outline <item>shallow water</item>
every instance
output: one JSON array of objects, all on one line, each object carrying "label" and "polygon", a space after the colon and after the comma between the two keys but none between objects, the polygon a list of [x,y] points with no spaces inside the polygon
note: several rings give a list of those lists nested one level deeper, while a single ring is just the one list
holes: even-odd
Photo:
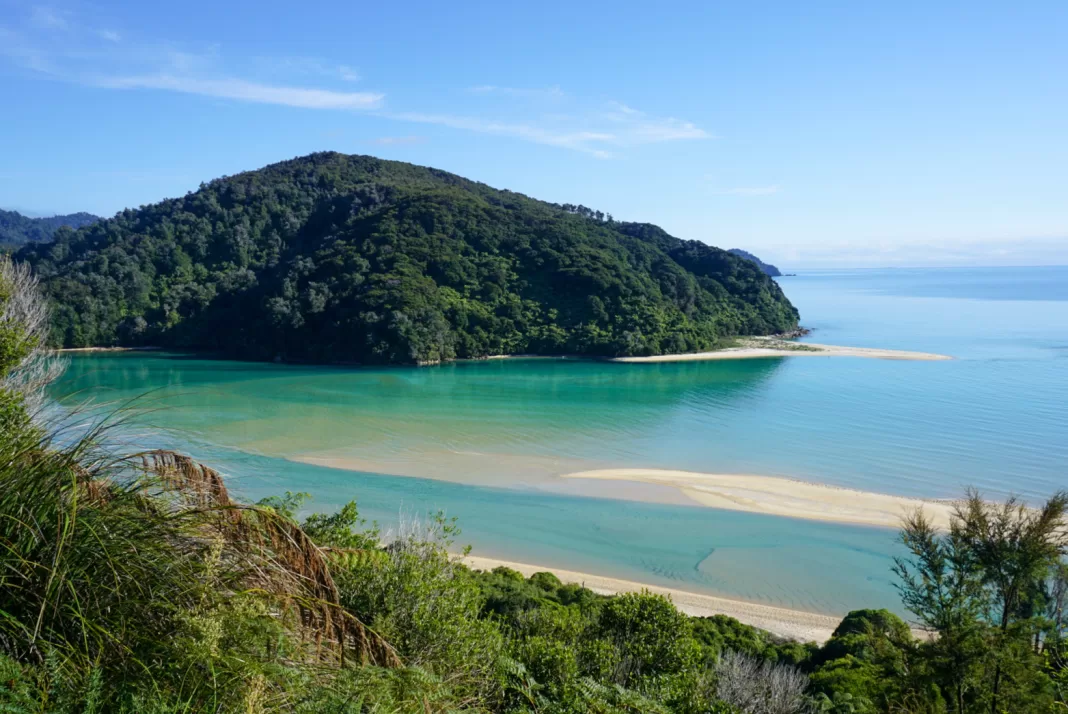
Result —
[{"label": "shallow water", "polygon": [[[692,507],[676,492],[633,484],[607,494],[662,501],[641,503],[580,496],[605,493],[605,484],[558,480],[558,474],[613,465],[776,475],[912,496],[953,497],[972,484],[995,496],[1014,491],[1036,501],[1068,483],[1068,267],[810,272],[780,280],[816,342],[936,352],[956,357],[949,362],[910,362],[849,358],[787,358],[699,363],[622,364],[555,360],[497,360],[423,368],[347,369],[214,361],[167,354],[77,355],[56,394],[116,403],[150,392],[139,401],[153,410],[138,421],[169,430],[159,438],[223,465],[250,497],[292,489],[310,491],[323,509],[357,497],[364,512],[384,522],[394,522],[402,509],[413,514],[440,507],[461,518],[465,538],[479,553],[831,613],[862,606],[897,606],[888,567],[895,547],[889,530],[817,523]],[[295,463],[293,458],[345,465],[349,471]]]}]

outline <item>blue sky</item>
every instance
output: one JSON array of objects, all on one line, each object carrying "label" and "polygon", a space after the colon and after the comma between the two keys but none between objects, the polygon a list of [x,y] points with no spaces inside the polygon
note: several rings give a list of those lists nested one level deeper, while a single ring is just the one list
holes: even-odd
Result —
[{"label": "blue sky", "polygon": [[655,222],[677,236],[748,249],[784,267],[1068,263],[1068,2],[758,2],[334,2],[32,2],[0,0],[0,206],[42,213],[86,210],[104,215],[194,190],[200,182],[318,150],[364,153],[436,167],[550,201],[584,204],[624,219]]}]

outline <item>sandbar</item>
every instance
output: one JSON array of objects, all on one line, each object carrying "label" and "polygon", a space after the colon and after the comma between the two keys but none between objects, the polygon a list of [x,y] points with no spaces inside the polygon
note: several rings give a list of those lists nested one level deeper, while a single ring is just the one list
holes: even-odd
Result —
[{"label": "sandbar", "polygon": [[470,567],[481,570],[491,570],[496,567],[503,566],[513,569],[528,577],[537,572],[550,572],[566,583],[577,583],[600,594],[611,595],[620,593],[645,591],[668,596],[679,610],[691,616],[707,617],[718,614],[732,617],[744,623],[770,632],[781,637],[803,641],[825,642],[829,638],[841,620],[837,617],[794,610],[739,600],[695,593],[630,581],[554,568],[474,556],[467,556],[461,560]]},{"label": "sandbar", "polygon": [[436,450],[386,458],[363,457],[346,450],[316,454],[286,454],[288,460],[336,469],[433,479],[491,487],[519,486],[547,492],[654,503],[703,506],[720,509],[838,523],[893,528],[901,527],[903,517],[921,508],[938,529],[948,529],[955,501],[899,496],[797,480],[786,477],[749,474],[711,473],[654,468],[627,468],[579,459],[500,453],[483,453]]},{"label": "sandbar", "polygon": [[928,500],[861,491],[777,477],[735,474],[720,474],[658,469],[615,468],[576,472],[563,475],[562,478],[632,481],[675,487],[695,502],[707,507],[813,520],[896,528],[901,525],[903,517],[921,508],[937,528],[948,529],[954,505],[950,501]]}]

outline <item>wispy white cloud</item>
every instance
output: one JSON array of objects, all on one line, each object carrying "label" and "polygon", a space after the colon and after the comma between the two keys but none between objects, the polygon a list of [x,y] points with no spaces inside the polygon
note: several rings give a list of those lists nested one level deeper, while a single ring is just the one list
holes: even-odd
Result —
[{"label": "wispy white cloud", "polygon": [[420,143],[426,141],[426,137],[418,136],[391,136],[379,137],[371,140],[370,143],[381,145],[402,145]]},{"label": "wispy white cloud", "polygon": [[467,93],[487,95],[493,94],[532,99],[561,99],[568,95],[557,85],[544,88],[525,88],[505,87],[494,85],[479,85],[467,88]]},{"label": "wispy white cloud", "polygon": [[[218,48],[214,47],[207,48],[200,51],[187,51],[167,45],[162,47],[151,46],[140,50],[134,55],[141,64],[159,67],[159,71],[177,73],[185,75],[208,74],[215,71],[219,63]],[[130,60],[124,55],[118,55],[121,66],[128,66]]]},{"label": "wispy white cloud", "polygon": [[110,171],[93,171],[88,173],[88,177],[103,179],[119,179],[135,183],[174,182],[184,182],[189,183],[193,181],[192,177],[186,174],[176,173],[164,170],[133,171],[129,170],[112,170]]},{"label": "wispy white cloud", "polygon": [[620,102],[611,102],[604,117],[610,122],[627,126],[627,133],[637,143],[649,143],[693,139],[707,139],[716,137],[690,122],[670,117],[654,117]]},{"label": "wispy white cloud", "polygon": [[[493,135],[511,137],[526,141],[580,152],[601,159],[614,158],[628,148],[671,141],[711,139],[712,135],[691,122],[669,117],[654,116],[617,102],[591,104],[572,97],[557,87],[546,90],[526,90],[488,85],[468,88],[467,92],[502,97],[497,113],[504,118],[489,118],[490,110],[476,115],[445,113],[402,112],[388,114],[392,118]],[[552,112],[531,112],[524,102],[508,101],[513,98],[529,98],[532,92],[546,93],[562,102],[555,102]]]},{"label": "wispy white cloud", "polygon": [[615,135],[593,131],[570,131],[548,128],[534,124],[487,120],[476,117],[410,112],[401,112],[385,115],[391,118],[405,121],[429,124],[493,135],[514,137],[535,143],[574,150],[600,158],[612,158],[612,152],[598,146],[618,140]]},{"label": "wispy white cloud", "polygon": [[707,139],[715,137],[691,122],[685,121],[670,117],[663,118],[646,118],[634,123],[629,132],[635,141],[641,143],[652,143],[693,139]]},{"label": "wispy white cloud", "polygon": [[[409,109],[385,109],[385,94],[378,91],[349,91],[344,84],[360,81],[360,73],[351,65],[314,57],[225,57],[219,46],[191,46],[141,39],[124,27],[123,35],[90,17],[43,5],[34,8],[12,29],[0,28],[0,56],[24,70],[53,79],[110,90],[171,92],[244,102],[318,110],[372,112],[382,118],[498,136],[574,151],[601,159],[614,158],[632,147],[676,141],[709,139],[713,136],[692,122],[672,117],[648,114],[620,102],[590,101],[571,95],[558,86],[524,88],[487,84],[466,89],[467,99],[445,111],[416,106]],[[411,143],[415,138],[401,135],[379,139],[381,145]]]},{"label": "wispy white cloud", "polygon": [[[6,58],[22,69],[77,84],[116,90],[159,90],[255,103],[325,110],[370,110],[382,107],[384,94],[372,91],[356,92],[312,86],[297,82],[256,81],[225,70],[218,48],[211,46],[192,51],[165,43],[121,43],[122,37],[114,30],[94,29],[90,18],[77,17],[68,22],[69,13],[43,6],[34,8],[17,30],[0,27],[0,58]],[[281,60],[276,63],[307,73],[332,76],[337,81],[357,81],[359,75],[348,65],[329,64],[319,60]]]},{"label": "wispy white cloud", "polygon": [[620,115],[629,115],[633,116],[643,114],[638,110],[634,109],[621,102],[610,102],[610,106]]},{"label": "wispy white cloud", "polygon": [[6,58],[17,66],[35,73],[50,76],[58,75],[58,70],[53,65],[48,54],[32,44],[26,42],[18,33],[0,26],[0,57]]},{"label": "wispy white cloud", "polygon": [[381,105],[384,95],[370,92],[340,92],[328,90],[262,84],[234,78],[208,78],[157,74],[123,77],[101,77],[94,82],[97,86],[114,89],[155,89],[244,101],[316,109],[336,109],[359,110],[374,109]]},{"label": "wispy white cloud", "polygon": [[255,64],[269,73],[287,75],[291,77],[302,76],[310,76],[341,80],[347,82],[357,82],[363,79],[356,69],[347,64],[340,64],[318,57],[259,57],[255,59]]},{"label": "wispy white cloud", "polygon": [[780,185],[768,185],[762,186],[737,187],[713,192],[718,195],[726,195],[748,197],[766,196],[780,193],[781,189]]},{"label": "wispy white cloud", "polygon": [[38,5],[31,8],[29,22],[31,26],[41,29],[67,29],[69,25],[67,13],[49,6]]}]

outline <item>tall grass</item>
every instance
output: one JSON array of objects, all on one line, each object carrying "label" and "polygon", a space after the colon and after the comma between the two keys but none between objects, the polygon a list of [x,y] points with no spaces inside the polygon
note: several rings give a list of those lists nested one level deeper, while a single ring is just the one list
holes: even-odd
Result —
[{"label": "tall grass", "polygon": [[43,389],[63,365],[46,351],[47,311],[36,292],[36,282],[26,270],[0,258],[0,661],[15,683],[32,679],[33,704],[39,711],[94,708],[93,702],[119,702],[131,709],[149,706],[144,697],[189,711],[218,711],[222,698],[255,711],[293,697],[286,681],[351,663],[390,668],[401,664],[390,645],[343,608],[327,556],[294,521],[272,509],[233,502],[219,473],[179,454],[162,450],[118,456],[106,447],[109,433],[123,422],[123,416],[96,418],[75,434],[63,420],[46,420],[41,408]]},{"label": "tall grass", "polygon": [[[90,687],[89,673],[98,672],[96,686],[111,691],[132,679],[182,692],[220,687],[219,678],[247,679],[247,666],[215,656],[237,644],[218,645],[225,634],[215,620],[241,618],[254,632],[242,633],[249,657],[319,665],[351,658],[360,663],[395,666],[400,662],[390,646],[342,608],[325,553],[293,522],[269,510],[232,502],[220,474],[174,452],[149,452],[125,459],[109,458],[94,432],[61,449],[37,428],[29,427],[22,433],[8,429],[0,438],[0,653],[18,661],[51,667],[78,688]],[[190,652],[206,654],[199,662],[188,662]],[[216,641],[198,648],[196,640]]]}]

